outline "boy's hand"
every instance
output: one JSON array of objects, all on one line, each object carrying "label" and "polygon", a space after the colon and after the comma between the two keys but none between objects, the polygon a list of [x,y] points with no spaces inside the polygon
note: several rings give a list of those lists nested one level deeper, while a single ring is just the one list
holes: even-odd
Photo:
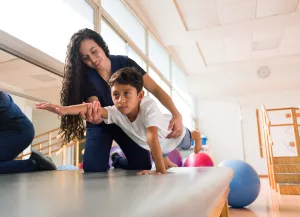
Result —
[{"label": "boy's hand", "polygon": [[148,174],[155,175],[161,175],[162,173],[156,171],[150,170],[144,170],[142,171],[137,173],[137,175],[150,175]]},{"label": "boy's hand", "polygon": [[59,115],[64,115],[66,114],[64,108],[63,110],[63,106],[60,106],[49,103],[43,102],[42,103],[38,103],[36,104],[36,108],[39,109],[46,110]]}]

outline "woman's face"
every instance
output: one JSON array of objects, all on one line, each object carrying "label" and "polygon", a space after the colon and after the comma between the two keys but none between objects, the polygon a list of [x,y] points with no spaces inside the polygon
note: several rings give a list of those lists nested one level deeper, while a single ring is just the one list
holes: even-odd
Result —
[{"label": "woman's face", "polygon": [[106,68],[108,60],[103,50],[94,40],[90,39],[86,39],[81,42],[80,51],[81,58],[83,62],[91,68],[93,68],[100,71]]}]

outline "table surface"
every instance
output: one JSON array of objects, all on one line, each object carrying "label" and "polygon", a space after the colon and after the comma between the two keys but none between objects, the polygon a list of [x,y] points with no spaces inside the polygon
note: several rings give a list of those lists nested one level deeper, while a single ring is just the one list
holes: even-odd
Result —
[{"label": "table surface", "polygon": [[113,170],[106,173],[84,173],[80,171],[59,171],[28,173],[20,174],[0,175],[0,216],[7,217],[13,217],[17,216],[28,217],[68,217],[66,216],[79,217],[84,216],[89,217],[98,216],[121,217],[165,217],[194,216],[201,217],[207,216],[213,209],[219,195],[227,188],[233,176],[233,172],[231,169],[222,167],[212,167],[210,168],[175,168],[169,169],[167,175],[156,176],[152,175],[137,176],[135,171]]}]

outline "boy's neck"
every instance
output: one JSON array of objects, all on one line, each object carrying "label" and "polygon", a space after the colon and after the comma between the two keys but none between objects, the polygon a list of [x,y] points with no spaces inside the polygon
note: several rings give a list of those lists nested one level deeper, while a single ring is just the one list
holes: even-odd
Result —
[{"label": "boy's neck", "polygon": [[130,122],[134,122],[136,119],[139,113],[140,107],[140,102],[136,107],[136,108],[131,111],[133,112],[130,112],[130,113],[126,115]]}]

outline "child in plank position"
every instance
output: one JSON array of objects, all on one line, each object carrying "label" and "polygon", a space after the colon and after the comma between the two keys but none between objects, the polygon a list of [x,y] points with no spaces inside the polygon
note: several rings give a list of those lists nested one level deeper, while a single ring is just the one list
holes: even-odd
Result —
[{"label": "child in plank position", "polygon": [[[127,67],[128,68],[123,68],[113,74],[109,82],[114,106],[102,107],[98,101],[93,103],[70,106],[58,106],[47,103],[41,103],[36,106],[39,109],[44,109],[60,115],[75,115],[81,113],[86,113],[88,106],[98,106],[101,112],[101,116],[106,124],[111,124],[113,123],[119,126],[132,140],[145,149],[151,151],[153,159],[155,163],[156,171],[146,170],[140,172],[137,174],[166,174],[166,169],[177,166],[168,159],[167,154],[176,148],[181,147],[185,149],[191,146],[192,139],[195,140],[194,152],[197,153],[201,150],[201,142],[200,133],[197,131],[190,132],[187,128],[183,128],[182,135],[176,138],[171,139],[165,138],[172,131],[168,130],[169,123],[172,118],[171,115],[162,114],[154,100],[144,95],[143,86],[143,80],[142,75],[133,68]],[[122,158],[117,153],[112,155],[113,162]]]}]

